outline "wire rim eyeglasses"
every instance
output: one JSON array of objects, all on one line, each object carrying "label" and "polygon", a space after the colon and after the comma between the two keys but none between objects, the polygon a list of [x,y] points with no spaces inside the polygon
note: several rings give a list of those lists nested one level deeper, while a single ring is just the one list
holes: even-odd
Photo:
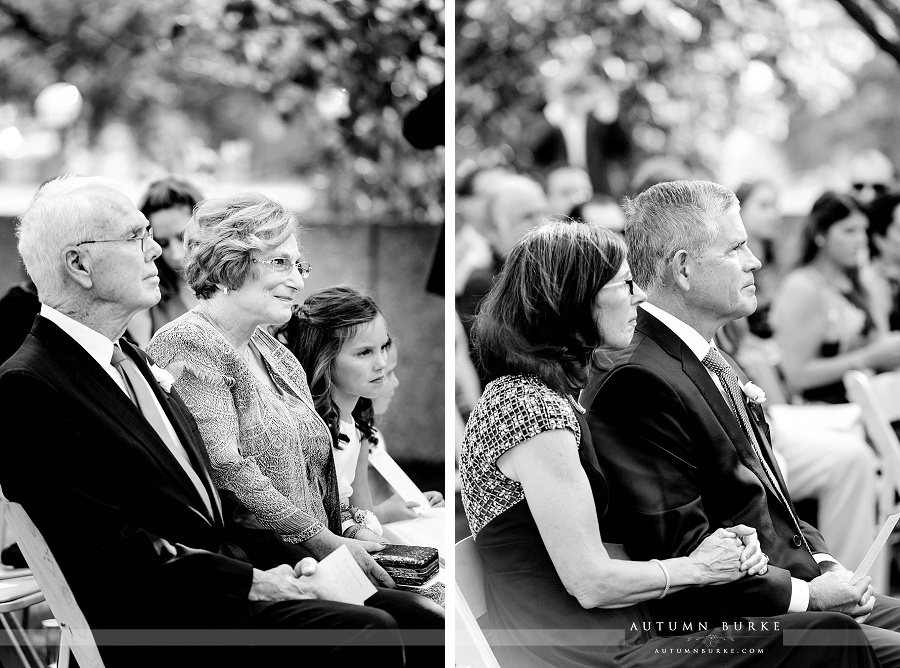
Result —
[{"label": "wire rim eyeglasses", "polygon": [[261,260],[253,258],[251,262],[259,264],[266,264],[279,273],[288,273],[292,267],[296,268],[302,278],[307,278],[311,272],[311,264],[306,261],[300,261],[292,262],[285,258],[275,258],[267,260]]},{"label": "wire rim eyeglasses", "polygon": [[127,242],[140,241],[142,252],[147,252],[147,241],[153,239],[153,231],[151,227],[147,225],[142,235],[123,239],[122,238],[112,239],[89,240],[77,243],[75,246],[100,243],[121,242]]}]

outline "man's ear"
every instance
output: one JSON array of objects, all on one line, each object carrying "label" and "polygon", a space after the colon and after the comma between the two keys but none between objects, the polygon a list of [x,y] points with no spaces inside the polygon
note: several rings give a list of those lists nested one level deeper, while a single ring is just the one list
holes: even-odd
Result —
[{"label": "man's ear", "polygon": [[83,254],[77,247],[71,246],[64,250],[64,263],[66,271],[70,277],[85,289],[89,289],[93,286],[91,259],[89,254]]},{"label": "man's ear", "polygon": [[692,259],[686,250],[679,250],[674,256],[671,262],[670,267],[671,275],[675,283],[681,290],[686,291],[690,290],[690,279],[694,268]]}]

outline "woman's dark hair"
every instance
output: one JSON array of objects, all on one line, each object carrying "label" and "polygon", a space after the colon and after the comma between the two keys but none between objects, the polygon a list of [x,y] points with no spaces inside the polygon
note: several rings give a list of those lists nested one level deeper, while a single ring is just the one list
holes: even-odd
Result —
[{"label": "woman's dark hair", "polygon": [[849,196],[839,194],[832,191],[827,191],[818,198],[814,203],[803,230],[801,240],[801,252],[799,265],[804,266],[810,264],[821,250],[820,245],[816,243],[817,239],[825,234],[831,226],[848,218],[852,213],[861,211],[858,206]]},{"label": "woman's dark hair", "polygon": [[[180,206],[185,206],[192,212],[197,203],[203,200],[202,194],[191,184],[174,176],[170,176],[151,183],[143,197],[139,206],[141,213],[149,220],[150,216],[157,212]],[[170,267],[161,254],[156,261],[159,274],[161,297],[160,302],[165,303],[178,294],[180,284],[183,279],[175,268]]]},{"label": "woman's dark hair", "polygon": [[186,206],[191,212],[198,202],[202,201],[203,197],[193,185],[186,181],[174,176],[170,176],[151,183],[138,208],[145,217],[149,219],[152,214],[161,211],[180,206]]},{"label": "woman's dark hair", "polygon": [[493,376],[509,374],[534,374],[558,393],[569,395],[585,386],[591,354],[602,344],[593,309],[596,295],[618,272],[626,257],[625,243],[614,232],[578,221],[550,223],[527,233],[510,252],[500,274],[478,310],[473,330],[474,348],[486,370]]},{"label": "woman's dark hair", "polygon": [[869,241],[870,256],[874,258],[880,256],[880,251],[874,242],[874,237],[883,237],[887,235],[887,230],[893,222],[894,211],[900,204],[900,193],[892,192],[880,196],[871,202],[866,211],[869,222],[867,233]]},{"label": "woman's dark hair", "polygon": [[[822,249],[816,241],[824,235],[833,225],[846,219],[854,213],[863,213],[856,202],[849,196],[827,191],[815,201],[807,218],[801,240],[801,256],[798,265],[805,266],[811,264]],[[870,331],[874,326],[868,294],[861,281],[858,266],[844,270],[852,285],[850,292],[843,294],[851,303],[866,314],[864,333]]]},{"label": "woman's dark hair", "polygon": [[[300,362],[305,371],[316,409],[329,428],[335,447],[340,449],[339,410],[332,397],[334,363],[344,344],[356,334],[360,327],[371,322],[381,313],[372,298],[349,286],[344,285],[324,289],[313,293],[300,305],[294,305],[291,319],[277,330],[276,334]],[[374,413],[371,399],[362,397],[351,414],[356,426],[371,443],[378,443],[374,430]]]}]

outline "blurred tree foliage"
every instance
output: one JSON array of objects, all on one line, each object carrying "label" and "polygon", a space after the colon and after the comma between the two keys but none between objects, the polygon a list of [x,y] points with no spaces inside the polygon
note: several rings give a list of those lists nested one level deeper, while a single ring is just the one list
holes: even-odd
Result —
[{"label": "blurred tree foliage", "polygon": [[793,114],[800,109],[813,116],[829,113],[854,92],[853,74],[876,54],[875,46],[838,3],[813,0],[556,0],[458,0],[457,5],[457,154],[461,170],[472,165],[510,164],[525,171],[531,168],[530,128],[542,113],[544,87],[572,63],[586,63],[587,71],[600,74],[614,86],[620,96],[620,120],[630,132],[640,155],[669,154],[686,160],[690,165],[715,171],[723,139],[737,126],[777,143],[787,138]]},{"label": "blurred tree foliage", "polygon": [[135,130],[141,146],[164,168],[177,170],[186,138],[194,132],[209,146],[218,147],[231,140],[248,138],[254,143],[253,172],[255,177],[301,177],[326,192],[330,210],[357,218],[393,216],[435,223],[443,218],[443,153],[411,149],[401,135],[402,116],[422,100],[428,89],[444,79],[443,1],[439,0],[87,0],[0,0],[0,101],[28,109],[41,89],[60,80],[76,85],[84,98],[83,124],[88,137],[94,141],[109,120],[122,120]]}]

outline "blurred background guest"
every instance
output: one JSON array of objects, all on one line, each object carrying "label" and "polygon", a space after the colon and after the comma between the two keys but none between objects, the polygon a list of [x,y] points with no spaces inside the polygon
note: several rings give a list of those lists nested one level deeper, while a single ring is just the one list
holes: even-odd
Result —
[{"label": "blurred background guest", "polygon": [[676,156],[664,154],[649,157],[640,162],[634,172],[630,185],[632,197],[658,183],[695,178],[690,169],[683,160]]},{"label": "blurred background guest", "polygon": [[32,327],[35,317],[40,312],[40,303],[35,285],[29,277],[21,282],[12,286],[0,300],[0,320],[3,324],[0,328],[0,364],[13,355],[22,344]]},{"label": "blurred background guest", "polygon": [[773,302],[770,321],[782,355],[783,370],[789,387],[807,400],[829,403],[843,403],[847,401],[842,381],[843,372],[852,369],[890,370],[900,365],[900,334],[879,331],[867,287],[859,265],[866,252],[868,220],[851,198],[828,191],[816,200],[808,217],[801,244],[801,256],[798,268],[786,277]]},{"label": "blurred background guest", "polygon": [[485,236],[485,230],[487,226],[487,205],[495,184],[512,173],[506,169],[480,169],[476,168],[457,180],[456,190],[457,202],[455,217],[455,255],[454,292],[457,296],[462,292],[472,272],[490,266],[494,260],[490,243]]},{"label": "blurred background guest", "polygon": [[[373,499],[376,503],[375,510],[377,516],[385,522],[390,522],[407,519],[413,519],[418,516],[413,509],[420,505],[415,501],[403,501],[398,494],[388,487],[389,494],[376,494],[373,488]],[[372,401],[372,409],[376,419],[388,411],[400,381],[395,372],[398,361],[398,344],[393,340],[388,352],[388,363],[384,388]],[[429,501],[431,508],[441,508],[445,506],[443,494],[435,490],[424,492],[425,498]],[[383,431],[376,429],[377,443],[370,442],[370,452],[375,449],[380,448],[387,451],[387,446]],[[383,487],[386,482],[370,464],[369,471],[370,485],[374,479]]]},{"label": "blurred background guest", "polygon": [[145,347],[154,333],[162,326],[186,312],[197,304],[197,299],[183,277],[184,255],[184,231],[194,208],[203,198],[199,191],[188,182],[173,175],[151,183],[139,204],[140,211],[148,220],[154,233],[154,238],[162,249],[162,254],[156,261],[160,282],[161,299],[157,305],[136,315],[129,324],[129,331],[141,347]]},{"label": "blurred background guest", "polygon": [[896,169],[892,161],[883,153],[876,149],[868,149],[853,156],[848,163],[847,174],[849,181],[849,192],[860,205],[866,206],[872,203],[875,198],[883,195],[894,187],[896,183]]},{"label": "blurred background guest", "polygon": [[872,259],[871,270],[873,280],[872,291],[873,303],[881,316],[887,320],[888,328],[893,331],[900,330],[900,214],[900,193],[889,193],[877,198],[867,208],[869,220],[869,251]]},{"label": "blurred background guest", "polygon": [[577,220],[581,220],[587,223],[608,229],[619,234],[623,233],[626,221],[624,213],[618,202],[609,195],[597,194],[589,200],[573,207],[570,212],[570,217]]},{"label": "blurred background guest", "polygon": [[554,168],[547,176],[547,195],[551,212],[556,215],[569,215],[573,208],[591,199],[593,195],[593,187],[588,174],[583,168],[570,165],[564,165]]},{"label": "blurred background guest", "polygon": [[486,206],[484,235],[491,247],[492,259],[489,265],[472,271],[461,292],[457,295],[456,309],[468,334],[478,304],[490,289],[494,277],[502,267],[504,257],[525,232],[540,225],[552,210],[541,185],[532,178],[519,175],[507,175],[493,184]]},{"label": "blurred background guest", "polygon": [[546,101],[542,116],[537,119],[529,134],[535,138],[529,143],[535,165],[546,168],[568,165],[582,168],[589,174],[593,191],[620,196],[626,193],[633,151],[632,141],[620,115],[620,100],[617,90],[608,78],[590,68],[586,63],[577,61],[563,65],[558,73],[544,81],[544,94]]},{"label": "blurred background guest", "polygon": [[734,192],[740,203],[740,213],[748,238],[749,247],[762,263],[762,268],[753,274],[756,287],[757,310],[747,318],[750,331],[759,338],[769,338],[772,334],[768,321],[768,315],[779,277],[774,246],[775,241],[778,237],[781,214],[778,208],[777,192],[773,183],[765,181],[748,181],[741,184]]}]

